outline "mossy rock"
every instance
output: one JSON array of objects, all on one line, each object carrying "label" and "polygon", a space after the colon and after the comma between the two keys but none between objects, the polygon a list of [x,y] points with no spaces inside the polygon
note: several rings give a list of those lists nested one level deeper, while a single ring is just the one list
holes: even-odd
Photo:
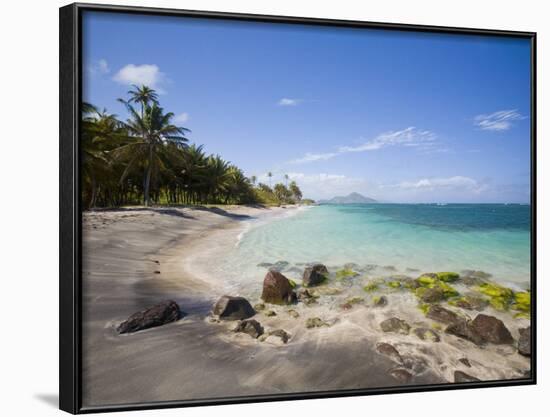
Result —
[{"label": "mossy rock", "polygon": [[448,283],[449,282],[453,282],[457,281],[460,277],[458,273],[452,272],[437,272],[436,274],[438,279],[441,281]]},{"label": "mossy rock", "polygon": [[335,272],[336,279],[354,278],[353,277],[359,276],[359,273],[349,268],[344,268]]},{"label": "mossy rock", "polygon": [[364,302],[364,298],[356,296],[357,297],[352,297],[346,300],[346,303],[353,305],[358,304],[360,304]]},{"label": "mossy rock", "polygon": [[390,281],[386,283],[387,286],[394,289],[398,289],[401,288],[401,282],[399,281]]},{"label": "mossy rock", "polygon": [[530,292],[526,291],[527,292],[518,292],[514,294],[514,302],[512,306],[512,309],[522,312],[526,313],[530,313],[531,309],[531,296]]},{"label": "mossy rock", "polygon": [[491,306],[495,309],[499,311],[504,311],[508,309],[514,300],[514,292],[510,289],[499,285],[494,283],[484,283],[477,287],[477,291],[489,297],[489,302]]},{"label": "mossy rock", "polygon": [[[459,294],[457,290],[451,286],[444,282],[436,281],[432,284],[420,287],[415,290],[415,294],[418,298],[422,299],[428,296],[428,293],[432,292],[427,290],[437,290],[441,292],[443,296],[442,298],[447,299],[458,296]],[[428,298],[433,298],[433,302],[440,301],[434,297],[428,297]]]},{"label": "mossy rock", "polygon": [[374,291],[378,290],[379,287],[377,283],[375,282],[368,282],[363,288],[364,291],[367,292],[374,292]]},{"label": "mossy rock", "polygon": [[430,304],[428,303],[421,303],[418,305],[418,309],[425,315],[426,315],[430,307]]},{"label": "mossy rock", "polygon": [[288,279],[290,286],[292,289],[296,288],[297,285],[295,281],[291,279]]},{"label": "mossy rock", "polygon": [[421,276],[416,280],[421,286],[425,287],[429,287],[435,285],[438,281],[438,280],[437,276],[433,276],[436,274],[425,274]]}]

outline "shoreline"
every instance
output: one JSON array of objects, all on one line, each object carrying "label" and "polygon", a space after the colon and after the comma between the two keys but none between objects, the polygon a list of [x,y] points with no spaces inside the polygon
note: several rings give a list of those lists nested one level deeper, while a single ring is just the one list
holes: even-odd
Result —
[{"label": "shoreline", "polygon": [[[406,294],[389,290],[386,294],[388,306],[382,309],[371,308],[372,297],[363,293],[364,301],[347,309],[341,307],[349,292],[346,286],[339,294],[323,294],[314,305],[269,306],[254,316],[267,330],[283,329],[291,335],[289,343],[284,345],[258,341],[245,334],[232,332],[236,322],[214,322],[209,314],[214,301],[232,289],[225,286],[223,276],[213,279],[195,268],[189,257],[197,261],[205,246],[215,242],[222,247],[237,237],[242,222],[274,216],[292,209],[243,207],[187,208],[143,208],[86,212],[83,221],[83,384],[85,405],[112,404],[296,392],[395,386],[405,384],[428,384],[452,382],[453,371],[459,370],[484,380],[520,377],[529,361],[505,346],[475,347],[471,342],[439,332],[443,343],[422,342],[414,336],[380,332],[379,323],[390,316],[401,316],[414,327],[430,325],[414,303],[404,302]],[[187,315],[177,322],[127,335],[117,335],[115,326],[128,316],[166,299],[173,299]],[[395,360],[376,351],[379,343],[390,343],[411,366],[412,378],[404,383],[390,373],[400,366]],[[305,322],[315,316],[330,325],[307,330]],[[458,360],[467,355],[471,363],[468,368]],[[518,339],[518,325],[509,329]],[[263,276],[259,276],[256,286],[261,290]],[[258,299],[250,299],[251,304],[258,304]],[[326,289],[338,287],[332,283]]]}]

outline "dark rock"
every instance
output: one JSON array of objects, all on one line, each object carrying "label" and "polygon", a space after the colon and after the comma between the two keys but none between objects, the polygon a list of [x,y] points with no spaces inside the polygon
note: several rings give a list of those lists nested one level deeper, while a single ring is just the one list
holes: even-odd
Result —
[{"label": "dark rock", "polygon": [[326,280],[326,276],[328,275],[328,271],[325,265],[321,264],[316,264],[305,268],[303,274],[303,278],[302,282],[303,286],[309,287],[318,285],[322,283]]},{"label": "dark rock", "polygon": [[402,357],[394,346],[388,343],[379,343],[376,345],[376,349],[379,353],[389,357],[389,358],[398,363],[401,364],[403,363]]},{"label": "dark rock", "polygon": [[457,383],[468,382],[472,382],[481,381],[477,378],[472,376],[465,373],[461,371],[458,370],[454,372],[454,382]]},{"label": "dark rock", "polygon": [[479,314],[471,323],[473,329],[487,341],[496,344],[509,344],[515,342],[509,331],[506,327],[503,322],[495,317],[483,314]]},{"label": "dark rock", "polygon": [[395,378],[395,379],[401,383],[406,383],[410,381],[412,377],[411,373],[405,369],[401,368],[397,368],[390,371],[390,375]]},{"label": "dark rock", "polygon": [[420,299],[425,303],[434,303],[439,302],[445,299],[445,294],[443,290],[439,287],[435,287],[433,288],[426,288],[421,292]]},{"label": "dark rock", "polygon": [[288,279],[282,273],[272,270],[270,270],[266,275],[264,279],[262,296],[261,297],[265,302],[275,304],[290,304],[296,302],[296,294],[292,289],[292,287]]},{"label": "dark rock", "polygon": [[474,310],[481,311],[486,308],[490,304],[487,300],[481,297],[473,295],[466,295],[466,296],[456,301],[455,305],[458,307],[469,310]]},{"label": "dark rock", "polygon": [[416,336],[420,339],[422,340],[426,340],[434,342],[440,342],[440,337],[434,330],[426,328],[415,328],[413,331]]},{"label": "dark rock", "polygon": [[156,270],[155,269],[154,274],[161,274],[161,271]]},{"label": "dark rock", "polygon": [[461,358],[457,360],[464,365],[469,368],[471,367],[471,364],[468,359],[464,357],[465,358]]},{"label": "dark rock", "polygon": [[236,332],[246,333],[247,334],[254,338],[258,338],[260,336],[264,333],[264,329],[259,322],[253,319],[245,320],[240,322],[234,330]]},{"label": "dark rock", "polygon": [[445,330],[445,332],[470,341],[475,344],[479,346],[484,344],[485,340],[481,334],[479,334],[469,321],[465,320],[450,324]]},{"label": "dark rock", "polygon": [[519,353],[525,356],[531,356],[531,329],[532,328],[528,327],[527,328],[523,328],[519,329],[520,336],[519,338],[518,345],[518,349]]},{"label": "dark rock", "polygon": [[447,324],[451,324],[466,320],[452,311],[445,308],[440,305],[435,304],[429,307],[428,311],[426,315],[429,318],[436,321]]},{"label": "dark rock", "polygon": [[385,332],[390,332],[408,335],[410,330],[410,326],[403,320],[396,317],[392,317],[380,323],[381,329]]},{"label": "dark rock", "polygon": [[241,320],[246,319],[255,315],[255,311],[247,300],[243,297],[223,295],[216,303],[213,309],[213,314],[217,316],[222,320]]},{"label": "dark rock", "polygon": [[383,307],[387,305],[388,303],[387,297],[382,295],[382,296],[377,297],[373,298],[373,305],[376,307]]},{"label": "dark rock", "polygon": [[172,322],[177,321],[184,313],[180,311],[178,304],[174,301],[168,300],[142,311],[135,313],[119,325],[117,329],[118,333],[122,334],[127,333],[131,333],[146,329],[163,325]]},{"label": "dark rock", "polygon": [[269,267],[270,272],[271,271],[280,272],[282,271],[289,266],[289,262],[285,261],[277,261]]}]

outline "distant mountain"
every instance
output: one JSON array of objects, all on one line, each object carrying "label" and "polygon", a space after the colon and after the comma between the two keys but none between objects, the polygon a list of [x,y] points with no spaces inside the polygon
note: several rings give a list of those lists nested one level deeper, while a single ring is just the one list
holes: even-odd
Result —
[{"label": "distant mountain", "polygon": [[378,203],[378,201],[374,199],[364,196],[358,193],[354,192],[346,196],[336,196],[331,199],[327,200],[319,200],[318,203],[321,204],[367,204]]}]

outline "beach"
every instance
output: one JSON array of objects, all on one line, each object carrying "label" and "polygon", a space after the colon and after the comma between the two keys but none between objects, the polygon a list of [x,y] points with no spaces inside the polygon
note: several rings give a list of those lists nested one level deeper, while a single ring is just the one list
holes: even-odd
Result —
[{"label": "beach", "polygon": [[[488,307],[482,312],[503,321],[515,342],[480,344],[444,331],[446,326],[419,308],[416,293],[408,285],[424,271],[411,270],[407,276],[387,265],[327,264],[330,277],[324,284],[308,289],[310,296],[290,305],[273,305],[260,300],[264,275],[273,269],[292,279],[297,292],[304,290],[299,279],[309,262],[326,262],[322,259],[301,259],[292,263],[267,253],[263,264],[254,261],[241,281],[230,258],[234,256],[246,263],[252,260],[238,254],[254,242],[254,231],[272,226],[280,228],[312,209],[294,206],[269,208],[246,206],[215,207],[141,208],[89,211],[83,214],[83,402],[86,406],[292,393],[456,382],[458,372],[476,380],[495,380],[525,378],[530,369],[530,359],[516,350],[521,329],[530,325],[530,319]],[[244,296],[257,311],[252,318],[262,325],[266,335],[281,329],[290,337],[286,344],[273,337],[263,338],[233,331],[238,322],[220,320],[212,315],[213,304],[223,295]],[[129,334],[119,334],[116,327],[130,316],[165,300],[174,300],[185,315],[175,322]],[[478,316],[478,311],[461,309],[443,302],[446,308],[469,320]],[[383,329],[381,323],[394,318],[402,319],[409,329]],[[452,285],[462,294],[471,290],[463,278]],[[364,290],[376,277],[376,288],[371,291]]]}]

